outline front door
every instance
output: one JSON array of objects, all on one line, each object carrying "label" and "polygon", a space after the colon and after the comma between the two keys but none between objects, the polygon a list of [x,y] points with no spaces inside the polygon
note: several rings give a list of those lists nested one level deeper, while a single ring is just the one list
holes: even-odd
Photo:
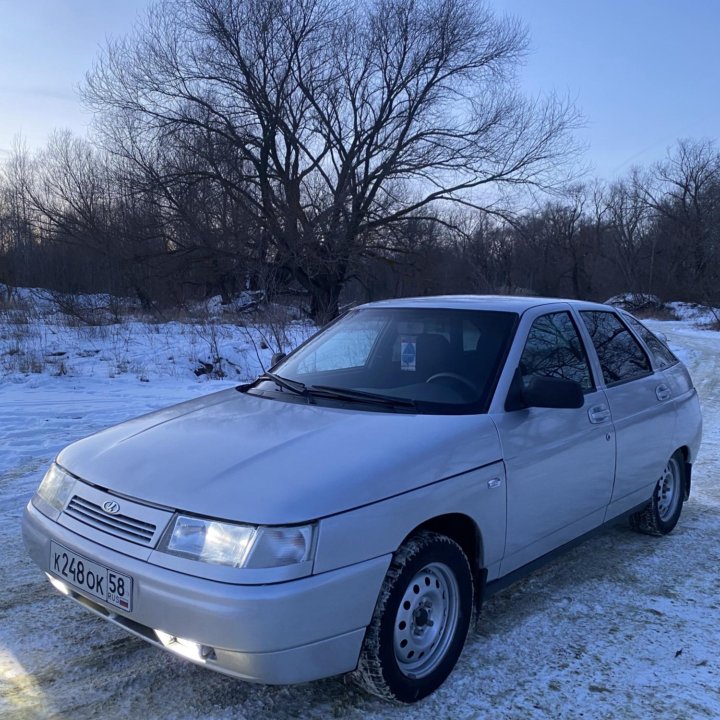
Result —
[{"label": "front door", "polygon": [[576,409],[528,408],[493,413],[502,444],[507,476],[507,540],[505,557],[501,569],[502,575],[519,567],[601,524],[612,493],[615,465],[615,440],[611,415],[604,392],[595,386],[584,347],[570,311],[542,314],[532,322],[520,357],[516,382],[526,382],[531,376],[537,375],[574,380],[583,387],[585,401],[583,407]]}]

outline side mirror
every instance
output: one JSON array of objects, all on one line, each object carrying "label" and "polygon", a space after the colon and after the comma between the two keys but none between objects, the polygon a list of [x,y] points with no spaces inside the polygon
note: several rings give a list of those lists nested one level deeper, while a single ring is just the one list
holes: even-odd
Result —
[{"label": "side mirror", "polygon": [[522,399],[526,407],[534,407],[568,409],[574,409],[581,408],[584,404],[584,398],[582,388],[578,382],[557,378],[534,375],[527,378],[521,393]]},{"label": "side mirror", "polygon": [[272,354],[271,361],[271,367],[273,367],[286,357],[286,353],[284,352],[277,352]]},{"label": "side mirror", "polygon": [[654,332],[655,336],[665,345],[667,346],[668,344],[668,338],[666,334],[662,332],[658,331]]}]

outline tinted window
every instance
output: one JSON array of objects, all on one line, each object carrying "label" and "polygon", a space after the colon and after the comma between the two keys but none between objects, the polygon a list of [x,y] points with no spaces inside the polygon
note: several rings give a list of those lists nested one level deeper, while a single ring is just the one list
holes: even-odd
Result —
[{"label": "tinted window", "polygon": [[569,314],[564,312],[545,315],[535,320],[530,330],[520,362],[520,371],[523,378],[536,375],[572,380],[580,384],[585,391],[593,388],[589,366],[584,349],[576,328]]},{"label": "tinted window", "polygon": [[581,315],[590,335],[599,358],[604,380],[609,385],[626,381],[649,374],[651,370],[649,359],[640,345],[621,321],[614,313],[601,311],[582,311]]},{"label": "tinted window", "polygon": [[629,315],[623,315],[623,317],[634,331],[639,335],[649,349],[655,364],[658,368],[665,368],[678,362],[678,360],[665,344],[658,338],[646,327],[636,319]]}]

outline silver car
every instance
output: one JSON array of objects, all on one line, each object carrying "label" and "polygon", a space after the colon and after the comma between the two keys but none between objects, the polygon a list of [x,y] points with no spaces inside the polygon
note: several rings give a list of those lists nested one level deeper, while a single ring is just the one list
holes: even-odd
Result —
[{"label": "silver car", "polygon": [[377,302],[351,310],[251,383],[143,416],[72,444],[59,454],[24,513],[23,532],[29,553],[57,589],[101,617],[154,644],[204,666],[246,680],[268,683],[296,683],[348,672],[366,689],[383,698],[410,704],[436,689],[454,668],[481,600],[536,561],[604,524],[625,516],[638,531],[662,536],[674,528],[690,491],[691,471],[701,439],[701,411],[690,375],[665,344],[631,315],[600,304],[535,298],[454,296]]}]

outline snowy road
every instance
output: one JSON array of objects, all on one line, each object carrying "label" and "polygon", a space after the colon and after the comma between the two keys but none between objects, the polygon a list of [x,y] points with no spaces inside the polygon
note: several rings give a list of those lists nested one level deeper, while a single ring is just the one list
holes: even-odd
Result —
[{"label": "snowy road", "polygon": [[207,388],[176,380],[159,383],[87,380],[74,387],[72,378],[43,379],[37,386],[0,384],[0,537],[3,547],[0,582],[0,717],[10,720],[37,718],[254,718],[427,718],[431,720],[565,718],[720,718],[720,498],[720,333],[700,332],[673,322],[659,324],[690,366],[704,406],[705,439],[694,477],[694,493],[674,534],[660,539],[636,535],[623,527],[609,529],[494,598],[485,606],[480,629],[471,637],[455,673],[435,695],[410,710],[386,705],[335,679],[286,689],[248,685],[195,667],[131,637],[56,594],[25,555],[19,530],[21,512],[53,454],[69,441],[130,416],[196,394]]}]

